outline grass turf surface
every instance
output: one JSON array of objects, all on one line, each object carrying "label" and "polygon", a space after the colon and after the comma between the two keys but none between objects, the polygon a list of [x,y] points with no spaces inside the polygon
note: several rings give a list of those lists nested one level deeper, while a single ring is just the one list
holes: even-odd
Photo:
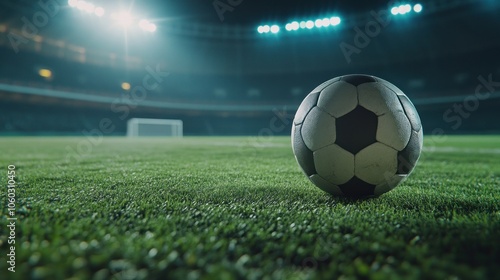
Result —
[{"label": "grass turf surface", "polygon": [[436,278],[493,279],[500,274],[500,136],[450,136],[440,141],[427,137],[419,164],[408,180],[394,190],[378,198],[356,201],[334,198],[313,186],[299,170],[292,154],[288,136],[263,140],[254,138],[186,138],[182,140],[106,138],[78,161],[68,154],[67,147],[75,149],[85,138],[0,138],[0,159],[2,185],[7,186],[7,164],[16,164],[17,181],[16,273],[7,272],[6,256],[7,252],[6,188],[2,194],[2,210],[0,279],[44,278],[48,279],[77,278],[110,279],[172,278],[185,279],[307,279],[311,278],[332,279],[337,277],[384,279]]}]

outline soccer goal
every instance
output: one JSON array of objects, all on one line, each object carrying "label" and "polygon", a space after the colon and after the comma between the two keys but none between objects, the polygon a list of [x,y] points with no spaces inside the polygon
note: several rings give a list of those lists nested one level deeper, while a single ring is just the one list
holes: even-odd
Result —
[{"label": "soccer goal", "polygon": [[156,136],[179,137],[183,137],[183,124],[182,120],[164,119],[155,119],[137,118],[133,118],[128,120],[127,127],[127,137],[150,136]]}]

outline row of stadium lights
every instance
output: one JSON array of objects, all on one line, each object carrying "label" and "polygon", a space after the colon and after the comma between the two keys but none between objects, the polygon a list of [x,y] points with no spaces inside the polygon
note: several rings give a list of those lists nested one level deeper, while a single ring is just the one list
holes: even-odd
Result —
[{"label": "row of stadium lights", "polygon": [[403,15],[412,12],[419,13],[423,10],[423,6],[420,4],[415,4],[413,7],[409,4],[405,4],[403,5],[396,6],[392,8],[391,9],[391,14],[394,15]]},{"label": "row of stadium lights", "polygon": [[[338,26],[341,22],[341,18],[336,16],[334,17],[314,20],[300,21],[302,22],[294,21],[286,24],[285,29],[288,31],[295,31],[301,29],[311,29],[315,27],[319,28],[321,27]],[[280,31],[280,27],[277,25],[264,25],[258,27],[257,31],[262,34],[263,33],[277,33]]]},{"label": "row of stadium lights", "polygon": [[[285,31],[296,31],[300,29],[308,29],[328,27],[333,27],[338,25],[342,22],[341,17],[335,16],[330,18],[316,19],[315,21],[311,20],[303,21],[295,21],[285,24]],[[419,13],[423,10],[423,6],[420,4],[415,4],[413,7],[409,4],[403,4],[398,6],[393,7],[390,11],[392,15],[403,15],[412,12]],[[265,33],[271,33],[275,34],[281,31],[280,25],[262,25],[257,28],[258,33],[262,34]]]},{"label": "row of stadium lights", "polygon": [[[73,8],[83,11],[87,13],[97,15],[95,16],[101,17],[105,15],[105,10],[103,7],[97,6],[92,3],[86,1],[80,0],[68,0],[68,5]],[[118,23],[124,27],[130,27],[134,22],[134,18],[130,13],[126,11],[115,13],[111,13],[110,17]],[[143,19],[137,22],[138,26],[143,30],[149,32],[155,32],[157,28],[155,24],[145,19]]]}]

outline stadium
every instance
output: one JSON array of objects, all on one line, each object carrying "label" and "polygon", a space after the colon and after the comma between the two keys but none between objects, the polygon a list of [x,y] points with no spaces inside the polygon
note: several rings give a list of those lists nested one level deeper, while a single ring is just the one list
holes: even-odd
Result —
[{"label": "stadium", "polygon": [[[298,1],[226,0],[202,1],[5,0],[0,3],[0,177],[3,183],[0,279],[497,279],[500,274],[500,115],[499,2],[491,0],[353,1]],[[296,121],[310,94],[324,94],[331,78],[360,87],[359,73],[369,75],[373,81],[388,81],[399,88],[418,112],[418,133],[423,133],[423,141],[403,182],[395,189],[377,197],[356,199],[328,194],[311,176],[322,176],[315,149],[317,138],[305,135],[307,115]],[[312,172],[302,159],[294,134],[300,124],[300,138],[311,151]],[[348,122],[335,115],[337,140],[353,131],[363,130]],[[409,137],[397,153],[405,152]],[[320,98],[313,102],[321,113]],[[341,140],[349,146],[357,139]]]}]

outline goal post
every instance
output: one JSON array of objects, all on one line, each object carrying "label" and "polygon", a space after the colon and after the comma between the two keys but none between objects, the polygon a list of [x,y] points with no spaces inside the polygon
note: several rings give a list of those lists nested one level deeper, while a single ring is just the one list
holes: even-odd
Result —
[{"label": "goal post", "polygon": [[127,125],[127,137],[153,136],[178,137],[183,137],[183,124],[182,120],[168,119],[160,119],[138,118],[133,118],[128,120]]}]

